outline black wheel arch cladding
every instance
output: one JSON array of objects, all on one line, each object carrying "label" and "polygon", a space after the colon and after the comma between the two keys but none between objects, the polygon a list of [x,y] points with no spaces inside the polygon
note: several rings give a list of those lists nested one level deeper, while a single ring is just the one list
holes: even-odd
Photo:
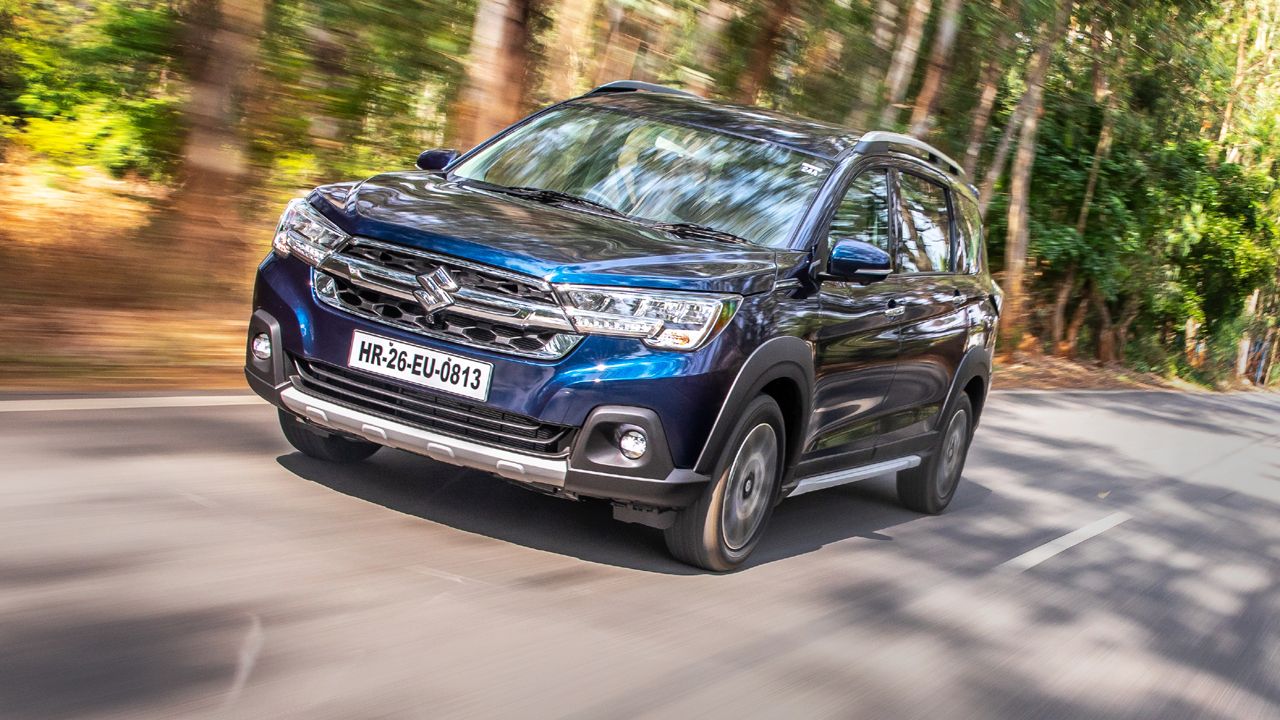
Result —
[{"label": "black wheel arch cladding", "polygon": [[811,344],[798,337],[785,336],[771,339],[760,345],[742,365],[724,401],[695,467],[698,472],[710,473],[721,450],[733,431],[736,418],[752,400],[768,388],[782,411],[785,424],[786,468],[799,453],[811,412],[815,378],[813,349]]}]

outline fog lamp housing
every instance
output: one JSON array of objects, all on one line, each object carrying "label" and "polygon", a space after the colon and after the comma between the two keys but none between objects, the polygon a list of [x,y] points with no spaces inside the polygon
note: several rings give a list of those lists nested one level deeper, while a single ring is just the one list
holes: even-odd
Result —
[{"label": "fog lamp housing", "polygon": [[251,354],[257,359],[262,361],[269,360],[272,356],[272,346],[271,341],[268,335],[264,333],[259,333],[253,336],[250,345]]},{"label": "fog lamp housing", "polygon": [[619,450],[624,457],[633,460],[637,460],[643,457],[648,449],[648,440],[646,434],[638,428],[626,428],[619,433],[617,441]]}]

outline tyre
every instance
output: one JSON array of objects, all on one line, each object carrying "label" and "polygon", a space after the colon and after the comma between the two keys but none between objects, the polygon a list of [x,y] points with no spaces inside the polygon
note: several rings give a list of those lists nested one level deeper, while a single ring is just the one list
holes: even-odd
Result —
[{"label": "tyre", "polygon": [[674,524],[665,531],[666,544],[672,555],[683,562],[708,570],[722,572],[736,568],[749,556],[759,542],[777,501],[785,460],[785,427],[783,417],[777,403],[767,395],[753,399],[742,414],[717,461],[712,479],[694,504],[678,512]]},{"label": "tyre", "polygon": [[309,457],[335,463],[352,463],[362,461],[376,452],[381,446],[368,442],[344,438],[334,434],[321,434],[312,430],[295,416],[283,410],[278,410],[281,429],[286,439],[296,450]]},{"label": "tyre", "polygon": [[947,418],[934,449],[919,466],[899,473],[897,481],[897,491],[901,503],[909,509],[928,514],[938,514],[947,507],[954,495],[960,480],[974,428],[972,404],[967,394],[962,394]]}]

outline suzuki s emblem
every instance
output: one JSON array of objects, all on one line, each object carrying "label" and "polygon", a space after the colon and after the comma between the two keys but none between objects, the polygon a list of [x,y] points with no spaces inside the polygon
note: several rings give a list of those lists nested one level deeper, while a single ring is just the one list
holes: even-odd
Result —
[{"label": "suzuki s emblem", "polygon": [[450,305],[454,302],[453,292],[458,290],[458,286],[446,268],[442,267],[437,268],[416,278],[422,289],[414,292],[416,298],[429,316]]}]

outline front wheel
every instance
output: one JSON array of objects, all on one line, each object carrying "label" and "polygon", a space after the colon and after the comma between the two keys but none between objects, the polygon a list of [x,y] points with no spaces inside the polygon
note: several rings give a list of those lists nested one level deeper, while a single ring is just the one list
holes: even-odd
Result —
[{"label": "front wheel", "polygon": [[279,422],[284,436],[293,447],[306,456],[330,462],[344,464],[362,461],[376,452],[381,447],[376,444],[359,440],[349,439],[332,434],[322,435],[308,428],[306,424],[293,415],[283,410],[278,410]]},{"label": "front wheel", "polygon": [[665,531],[666,544],[673,556],[686,563],[712,571],[723,572],[737,568],[758,544],[776,503],[784,467],[785,429],[783,418],[777,403],[769,396],[760,396],[751,402],[741,416],[717,462],[713,479],[695,504],[680,511],[674,524]]},{"label": "front wheel", "polygon": [[933,514],[941,513],[949,504],[953,498],[963,470],[973,430],[973,409],[968,394],[963,394],[947,417],[935,449],[918,467],[900,472],[897,481],[898,496],[903,505],[918,512]]}]

